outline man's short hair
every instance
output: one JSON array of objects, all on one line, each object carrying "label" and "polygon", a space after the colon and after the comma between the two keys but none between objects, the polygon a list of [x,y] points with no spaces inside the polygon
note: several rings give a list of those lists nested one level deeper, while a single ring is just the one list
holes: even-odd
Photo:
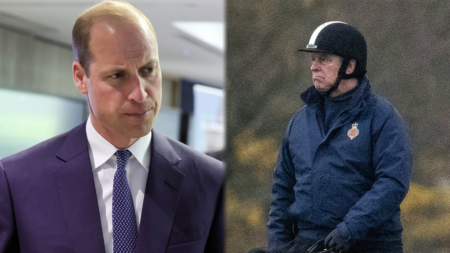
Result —
[{"label": "man's short hair", "polygon": [[145,15],[129,3],[122,1],[105,1],[91,7],[82,13],[77,19],[73,27],[72,34],[72,47],[75,60],[79,62],[85,71],[87,76],[89,77],[89,65],[92,59],[92,53],[89,48],[92,27],[97,23],[101,21],[111,22],[114,21],[128,21],[134,23],[138,23],[140,19],[144,20],[148,25],[156,40],[156,35],[153,27],[151,23]]}]

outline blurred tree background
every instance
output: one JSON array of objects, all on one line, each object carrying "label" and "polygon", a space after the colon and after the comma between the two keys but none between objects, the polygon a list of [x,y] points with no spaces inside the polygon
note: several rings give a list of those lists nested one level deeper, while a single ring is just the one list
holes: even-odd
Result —
[{"label": "blurred tree background", "polygon": [[272,175],[282,137],[289,119],[303,104],[298,95],[312,84],[309,69],[310,59],[307,53],[296,52],[298,48],[304,48],[316,27],[327,21],[340,20],[354,26],[365,36],[368,46],[368,76],[372,86],[372,91],[388,99],[400,112],[408,123],[413,144],[414,166],[410,190],[402,206],[404,248],[407,253],[427,252],[450,252],[450,175],[448,167],[450,159],[450,99],[450,1],[429,0],[425,1],[390,1],[374,0],[370,1],[282,0],[227,0],[227,129],[228,133],[227,152],[228,187],[227,192],[227,253],[247,252],[254,247],[266,247],[266,225],[269,208]]}]

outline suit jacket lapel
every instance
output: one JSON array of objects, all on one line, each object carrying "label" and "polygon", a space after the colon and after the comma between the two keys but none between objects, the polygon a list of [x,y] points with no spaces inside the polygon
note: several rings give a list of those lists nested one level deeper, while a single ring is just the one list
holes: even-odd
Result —
[{"label": "suit jacket lapel", "polygon": [[146,187],[142,214],[139,231],[137,253],[156,253],[165,252],[168,242],[182,187],[184,178],[184,174],[176,168],[176,165],[181,159],[164,136],[155,130],[152,130],[153,134],[151,146],[151,162]]},{"label": "suit jacket lapel", "polygon": [[56,178],[67,226],[75,248],[79,252],[105,252],[101,223],[94,182],[92,169],[89,155],[87,138],[85,128],[86,121],[72,130],[68,133],[65,141],[56,155],[60,159],[66,163],[55,170]]}]

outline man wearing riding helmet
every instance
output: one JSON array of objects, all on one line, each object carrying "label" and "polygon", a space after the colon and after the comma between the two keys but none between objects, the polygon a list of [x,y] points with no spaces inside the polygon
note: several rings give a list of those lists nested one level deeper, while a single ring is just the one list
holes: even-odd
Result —
[{"label": "man wearing riding helmet", "polygon": [[314,31],[306,48],[298,51],[311,52],[311,68],[313,85],[300,95],[305,104],[291,119],[282,142],[273,180],[272,198],[268,226],[268,243],[270,252],[304,252],[318,240],[324,239],[320,244],[321,249],[328,249],[334,252],[399,253],[403,252],[401,234],[400,205],[408,190],[412,164],[410,141],[406,124],[394,107],[386,100],[371,93],[369,81],[366,75],[367,49],[365,39],[359,31],[345,23],[338,21],[323,23]]}]

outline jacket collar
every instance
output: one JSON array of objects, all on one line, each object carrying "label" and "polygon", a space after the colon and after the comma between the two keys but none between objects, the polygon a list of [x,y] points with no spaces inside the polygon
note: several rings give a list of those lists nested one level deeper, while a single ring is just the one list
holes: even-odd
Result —
[{"label": "jacket collar", "polygon": [[105,252],[101,223],[94,182],[88,149],[88,145],[85,127],[86,121],[84,122],[67,133],[67,135],[61,147],[56,154],[56,157],[65,162],[54,170],[57,185],[63,212],[65,217],[66,225],[72,240],[74,246],[77,252]]},{"label": "jacket collar", "polygon": [[[332,131],[350,123],[354,119],[357,114],[359,114],[368,102],[368,101],[371,96],[371,89],[369,81],[365,76],[359,84],[355,89],[357,89],[351,99],[345,102],[347,103],[344,110],[339,114],[336,121],[328,131],[326,131],[322,128],[321,132],[323,133],[324,140],[328,138],[328,137]],[[318,127],[321,128],[321,120],[323,120],[324,115],[323,102],[325,98],[320,93],[315,90],[314,86],[310,86],[306,91],[301,94],[302,99],[306,104],[310,111],[310,112],[314,114],[318,123]]]},{"label": "jacket collar", "polygon": [[184,174],[178,169],[181,159],[168,140],[168,139],[156,130],[152,130],[153,134],[151,145],[151,152],[152,156],[143,205],[143,212],[139,229],[138,243],[136,253],[146,252],[165,252],[169,240],[170,234],[181,194],[184,178]]}]

